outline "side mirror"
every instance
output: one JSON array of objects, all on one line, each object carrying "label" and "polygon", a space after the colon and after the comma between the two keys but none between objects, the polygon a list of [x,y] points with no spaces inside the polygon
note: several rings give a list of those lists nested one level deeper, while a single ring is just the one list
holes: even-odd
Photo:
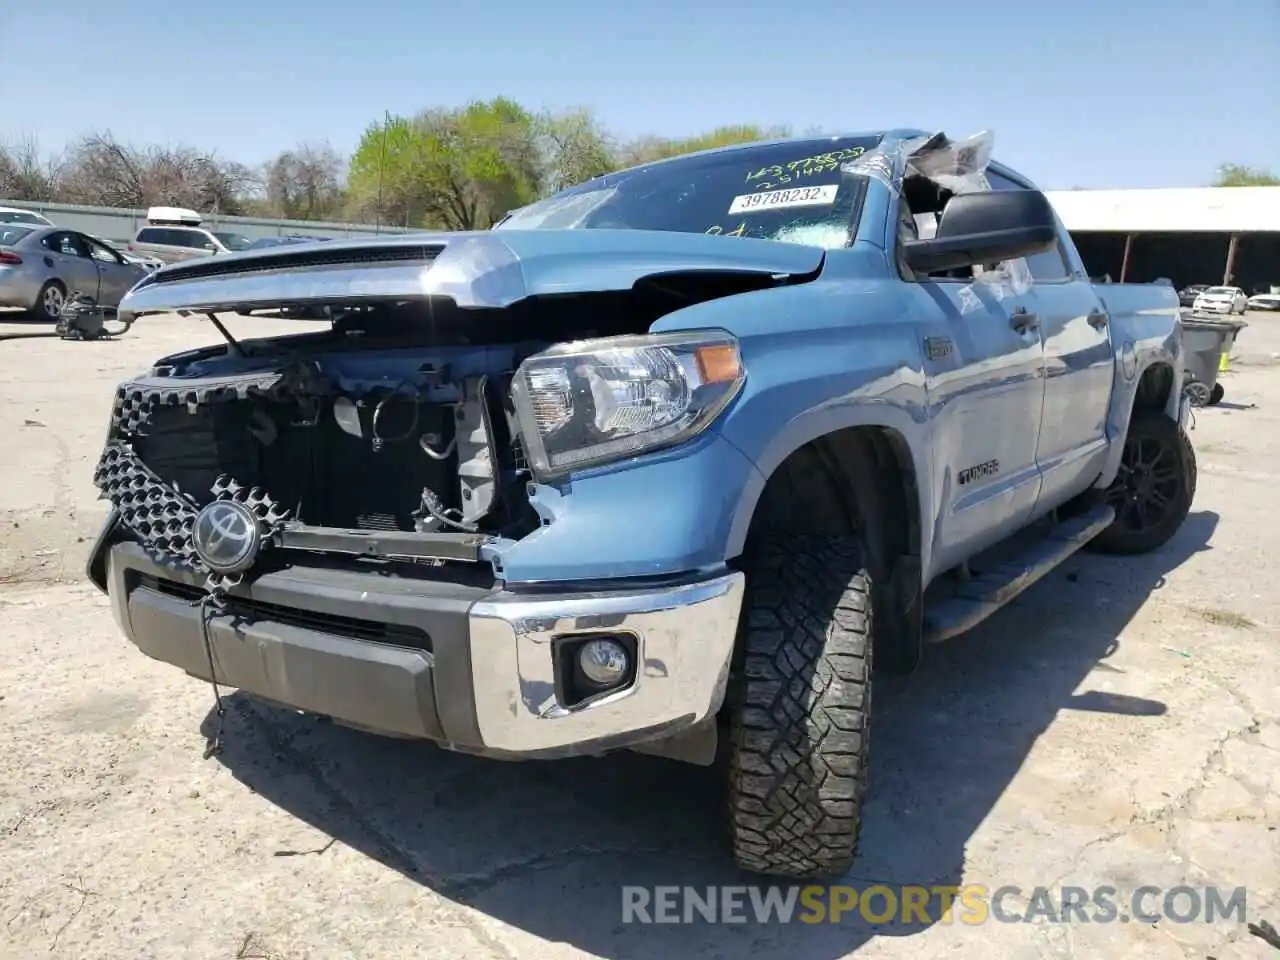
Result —
[{"label": "side mirror", "polygon": [[1057,226],[1051,205],[1042,192],[1031,190],[1009,190],[955,195],[948,201],[939,219],[935,236],[929,239],[908,241],[902,244],[906,261],[913,270],[925,274],[1024,257],[1052,249],[1057,242]]}]

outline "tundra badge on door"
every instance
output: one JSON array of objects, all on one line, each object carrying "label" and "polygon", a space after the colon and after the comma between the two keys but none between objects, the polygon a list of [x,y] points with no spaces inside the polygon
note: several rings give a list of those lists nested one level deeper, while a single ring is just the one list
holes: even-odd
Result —
[{"label": "tundra badge on door", "polygon": [[999,472],[999,461],[994,459],[961,470],[958,474],[958,484],[967,485],[975,480],[993,476]]}]

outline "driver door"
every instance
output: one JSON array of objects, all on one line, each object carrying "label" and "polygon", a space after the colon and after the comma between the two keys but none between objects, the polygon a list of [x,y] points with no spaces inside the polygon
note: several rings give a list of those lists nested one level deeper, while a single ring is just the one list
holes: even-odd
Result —
[{"label": "driver door", "polygon": [[145,269],[137,265],[128,263],[113,250],[91,238],[85,237],[84,240],[99,271],[99,293],[98,302],[104,307],[117,307],[130,288],[146,275]]},{"label": "driver door", "polygon": [[[1044,406],[1045,352],[1035,291],[1022,275],[984,274],[980,268],[929,276],[911,284],[920,303],[923,370],[930,418],[935,521],[928,579],[958,565],[1023,527],[1032,515],[1041,488],[1036,453]],[[930,234],[937,215],[914,216],[909,209],[899,209],[899,240]]]},{"label": "driver door", "polygon": [[933,420],[934,479],[940,502],[931,565],[935,574],[945,571],[1018,530],[1029,520],[1039,495],[1040,476],[1035,457],[1044,404],[1045,355],[1034,292],[1012,293],[989,284],[960,280],[929,280],[921,285],[934,304],[933,321],[925,331],[925,384]]}]

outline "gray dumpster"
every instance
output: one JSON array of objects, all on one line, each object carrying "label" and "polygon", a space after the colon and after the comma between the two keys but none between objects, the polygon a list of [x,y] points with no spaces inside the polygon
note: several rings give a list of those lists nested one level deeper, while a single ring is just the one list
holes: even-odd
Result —
[{"label": "gray dumpster", "polygon": [[1194,405],[1200,406],[1217,404],[1224,396],[1224,388],[1218,382],[1218,374],[1226,365],[1226,360],[1240,330],[1248,325],[1245,320],[1219,319],[1192,316],[1182,318],[1185,375],[1184,390]]}]

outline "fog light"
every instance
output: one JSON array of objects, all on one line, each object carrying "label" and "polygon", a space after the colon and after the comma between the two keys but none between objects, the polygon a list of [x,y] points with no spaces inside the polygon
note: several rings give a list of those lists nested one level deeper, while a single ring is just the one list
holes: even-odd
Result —
[{"label": "fog light", "polygon": [[610,639],[592,639],[583,645],[578,655],[579,666],[583,675],[593,683],[606,687],[619,683],[626,677],[629,668],[627,652],[620,642]]}]

